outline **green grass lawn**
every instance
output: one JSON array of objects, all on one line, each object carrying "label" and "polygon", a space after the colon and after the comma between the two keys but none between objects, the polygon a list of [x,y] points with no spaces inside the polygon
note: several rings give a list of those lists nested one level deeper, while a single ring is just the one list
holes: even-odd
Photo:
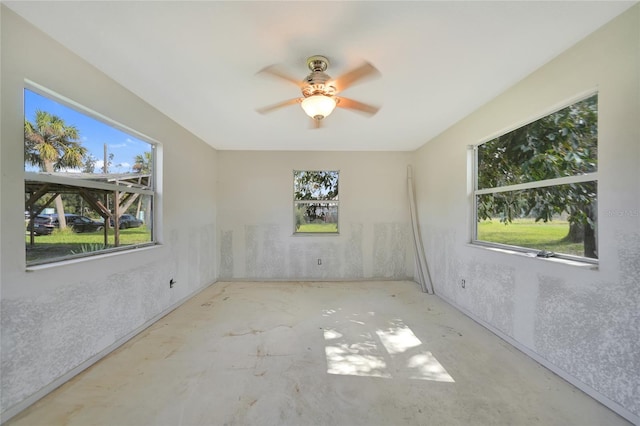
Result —
[{"label": "green grass lawn", "polygon": [[[569,230],[569,223],[565,221],[537,222],[531,219],[518,219],[506,225],[497,219],[492,221],[483,221],[478,224],[478,240],[531,248],[581,256],[583,255],[583,244],[563,241]],[[102,232],[84,233],[75,233],[70,230],[62,232],[56,230],[51,235],[35,237],[35,245],[31,246],[29,242],[29,234],[25,236],[27,251],[27,263],[35,262],[103,249],[104,238]],[[120,241],[121,246],[151,242],[151,236],[146,226],[136,228],[124,229],[120,231]],[[310,223],[301,225],[296,232],[303,233],[337,233],[337,223]],[[109,229],[108,247],[113,247],[114,231]]]},{"label": "green grass lawn", "polygon": [[306,223],[300,225],[297,230],[297,232],[302,233],[337,233],[337,223]]},{"label": "green grass lawn", "polygon": [[[109,229],[108,246],[104,247],[104,236],[103,231],[82,233],[75,233],[69,229],[62,231],[57,229],[50,235],[36,236],[34,245],[30,245],[30,237],[28,233],[25,236],[27,259],[28,264],[45,260],[100,250],[104,248],[110,248],[114,246],[114,229]],[[145,243],[151,241],[150,231],[144,225],[140,227],[120,230],[120,246]]]},{"label": "green grass lawn", "polygon": [[495,219],[491,221],[482,221],[478,223],[478,240],[551,251],[558,253],[575,255],[580,256],[584,256],[584,248],[583,243],[574,243],[563,241],[569,230],[569,223],[565,221],[536,222],[532,219],[518,219],[511,223],[505,224],[499,221],[499,219]]}]

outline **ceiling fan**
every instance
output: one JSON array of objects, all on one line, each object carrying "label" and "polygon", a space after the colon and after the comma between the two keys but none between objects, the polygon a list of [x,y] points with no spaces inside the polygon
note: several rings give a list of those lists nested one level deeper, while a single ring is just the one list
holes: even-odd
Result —
[{"label": "ceiling fan", "polygon": [[301,81],[284,73],[274,65],[267,67],[258,72],[275,76],[295,84],[301,89],[302,97],[291,99],[261,108],[256,110],[260,113],[265,114],[283,107],[299,103],[307,115],[312,118],[314,127],[319,127],[322,120],[332,113],[336,107],[354,110],[370,115],[377,113],[378,107],[336,95],[363,79],[380,75],[379,71],[372,65],[367,62],[335,79],[331,77],[326,73],[329,63],[328,58],[318,55],[307,58],[307,65],[311,72]]}]

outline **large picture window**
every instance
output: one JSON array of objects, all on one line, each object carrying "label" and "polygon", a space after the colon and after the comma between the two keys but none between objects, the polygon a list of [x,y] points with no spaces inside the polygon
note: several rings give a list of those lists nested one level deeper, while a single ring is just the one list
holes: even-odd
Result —
[{"label": "large picture window", "polygon": [[33,265],[150,245],[155,241],[153,232],[155,169],[155,146],[140,135],[90,111],[41,89],[24,89],[24,139],[26,264]]},{"label": "large picture window", "polygon": [[338,223],[339,193],[338,189],[339,171],[294,171],[294,218],[295,222],[294,233],[333,234],[338,234]]},{"label": "large picture window", "polygon": [[597,230],[597,162],[598,128],[598,98],[596,94],[505,134],[476,146],[474,206],[476,219],[474,243],[502,246],[534,253],[538,256],[576,258],[594,262],[598,257]]}]

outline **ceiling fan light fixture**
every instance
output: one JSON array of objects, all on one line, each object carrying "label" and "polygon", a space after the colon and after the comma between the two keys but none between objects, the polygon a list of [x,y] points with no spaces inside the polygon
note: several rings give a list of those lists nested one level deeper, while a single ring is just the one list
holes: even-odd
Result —
[{"label": "ceiling fan light fixture", "polygon": [[306,114],[313,119],[320,120],[331,114],[337,105],[336,98],[320,94],[316,94],[305,98],[301,103],[301,105]]}]

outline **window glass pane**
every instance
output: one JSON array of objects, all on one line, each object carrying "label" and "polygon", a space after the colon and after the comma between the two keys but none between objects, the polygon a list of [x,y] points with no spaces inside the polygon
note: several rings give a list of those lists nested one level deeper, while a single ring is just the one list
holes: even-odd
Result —
[{"label": "window glass pane", "polygon": [[105,250],[112,250],[152,243],[154,239],[151,220],[153,216],[153,200],[154,146],[119,129],[119,125],[107,123],[29,90],[24,89],[24,145],[25,191],[25,224],[27,265],[31,265],[69,258],[86,256]]},{"label": "window glass pane", "polygon": [[597,259],[597,235],[596,231],[597,201],[597,182],[584,183],[561,185],[524,190],[480,195],[476,196],[478,217],[477,240],[547,251]]},{"label": "window glass pane", "polygon": [[338,233],[338,203],[295,203],[296,232],[303,233]]},{"label": "window glass pane", "polygon": [[339,171],[294,171],[294,200],[338,200],[338,181]]},{"label": "window glass pane", "polygon": [[32,91],[24,89],[25,125],[25,171],[32,172],[74,174],[82,173],[91,174],[127,174],[131,173],[150,174],[153,167],[152,145],[105,123]]},{"label": "window glass pane", "polygon": [[105,220],[103,211],[94,209],[95,203],[106,206],[113,206],[114,200],[113,193],[102,194],[80,195],[81,189],[71,189],[64,194],[65,215],[66,229],[60,229],[60,218],[53,206],[57,193],[45,193],[32,207],[32,212],[25,211],[25,237],[27,264],[32,265],[66,258],[81,257],[103,250],[129,247],[152,242],[152,228],[149,214],[151,207],[151,196],[145,195],[137,196],[120,218],[120,226],[116,233],[111,219]]},{"label": "window glass pane", "polygon": [[597,94],[586,99],[478,146],[478,167],[477,176],[479,189],[490,188],[576,175],[597,171]]},{"label": "window glass pane", "polygon": [[294,211],[295,233],[338,233],[338,227],[339,171],[294,171]]}]

